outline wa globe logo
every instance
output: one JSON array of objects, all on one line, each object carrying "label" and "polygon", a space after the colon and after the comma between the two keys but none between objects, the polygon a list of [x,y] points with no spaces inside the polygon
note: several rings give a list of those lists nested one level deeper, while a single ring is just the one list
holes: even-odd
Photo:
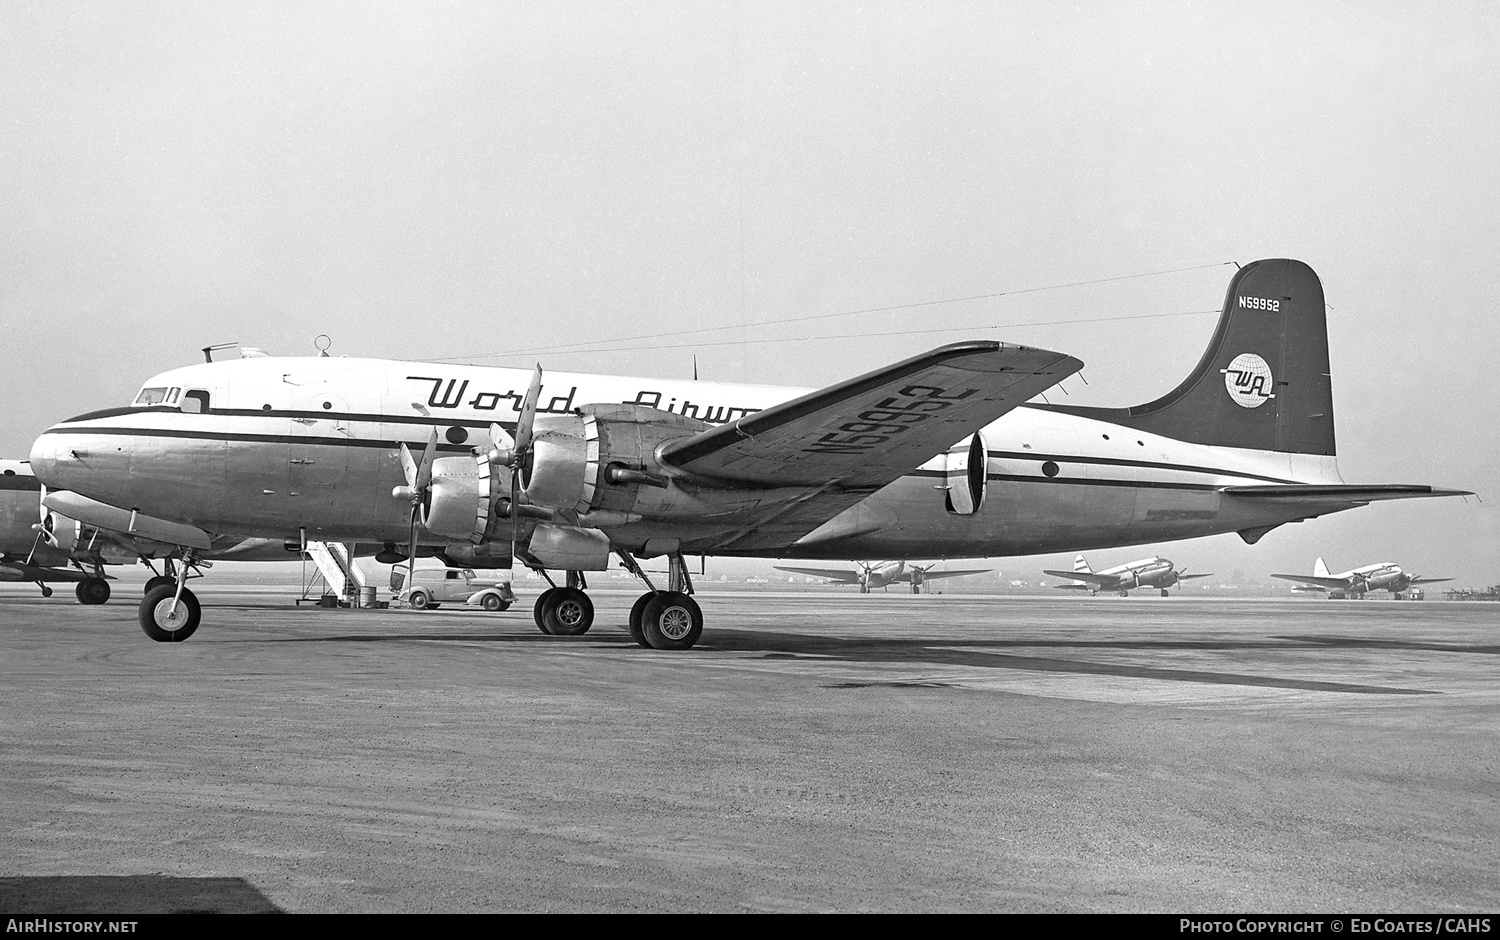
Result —
[{"label": "wa globe logo", "polygon": [[1220,371],[1225,377],[1225,387],[1233,401],[1242,407],[1254,409],[1275,396],[1273,391],[1274,379],[1269,366],[1264,359],[1254,353],[1242,353],[1234,358],[1228,366]]}]

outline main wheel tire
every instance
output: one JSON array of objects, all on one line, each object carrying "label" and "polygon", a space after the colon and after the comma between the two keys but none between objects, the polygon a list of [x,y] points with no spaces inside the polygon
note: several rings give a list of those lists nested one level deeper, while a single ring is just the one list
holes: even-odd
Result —
[{"label": "main wheel tire", "polygon": [[171,577],[158,575],[149,579],[146,583],[143,590],[143,594],[149,593],[156,588],[165,585],[171,585],[175,588],[176,580]]},{"label": "main wheel tire", "polygon": [[415,591],[410,594],[408,603],[413,609],[424,610],[437,606],[432,604],[430,596],[424,591]]},{"label": "main wheel tire", "polygon": [[86,605],[101,605],[107,602],[111,594],[111,589],[109,583],[101,578],[94,577],[85,579],[78,584],[76,591],[79,602]]},{"label": "main wheel tire", "polygon": [[633,605],[629,614],[628,627],[630,634],[640,647],[651,648],[645,637],[643,623],[643,614],[646,606],[655,596],[655,592],[649,592],[640,596]]},{"label": "main wheel tire", "polygon": [[152,639],[159,642],[180,642],[191,636],[198,627],[201,616],[201,607],[195,595],[188,589],[183,590],[172,614],[168,616],[168,610],[172,608],[176,589],[175,585],[163,585],[148,593],[141,602],[139,610],[139,621],[145,633]]},{"label": "main wheel tire", "polygon": [[538,597],[533,608],[534,621],[541,632],[550,635],[550,630],[546,616],[548,608],[554,601],[556,593],[559,589],[554,587],[542,592]]},{"label": "main wheel tire", "polygon": [[88,598],[85,592],[85,587],[86,581],[81,581],[75,584],[75,596],[79,604],[88,606],[91,602]]},{"label": "main wheel tire", "polygon": [[577,588],[566,587],[555,589],[556,593],[547,609],[543,613],[546,632],[556,636],[577,636],[586,633],[591,627],[594,617],[594,608],[591,600],[585,592]]},{"label": "main wheel tire", "polygon": [[489,594],[482,598],[481,605],[484,610],[491,612],[497,612],[503,609],[501,600],[497,595]]},{"label": "main wheel tire", "polygon": [[703,624],[701,609],[691,596],[681,592],[666,591],[655,594],[642,611],[642,625],[645,638],[651,647],[658,650],[685,650],[691,648],[701,636]]}]

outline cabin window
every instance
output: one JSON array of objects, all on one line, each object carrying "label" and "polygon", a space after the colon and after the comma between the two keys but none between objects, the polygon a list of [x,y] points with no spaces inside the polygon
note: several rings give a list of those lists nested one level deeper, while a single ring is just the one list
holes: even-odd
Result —
[{"label": "cabin window", "polygon": [[201,390],[190,390],[182,397],[181,410],[187,413],[207,413],[209,409],[209,392]]},{"label": "cabin window", "polygon": [[156,387],[152,388],[148,387],[141,390],[133,404],[137,406],[150,406],[160,404],[165,400],[168,390],[166,387]]}]

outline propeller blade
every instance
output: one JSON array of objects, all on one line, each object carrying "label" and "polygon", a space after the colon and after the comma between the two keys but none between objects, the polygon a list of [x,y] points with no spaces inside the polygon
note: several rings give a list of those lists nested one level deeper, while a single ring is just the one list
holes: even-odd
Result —
[{"label": "propeller blade", "polygon": [[517,461],[531,444],[533,428],[542,381],[542,369],[539,363],[535,369],[518,418],[514,451]]},{"label": "propeller blade", "polygon": [[509,510],[511,518],[510,559],[513,573],[516,559],[521,515],[519,511],[519,468],[511,470],[510,493],[510,503]]},{"label": "propeller blade", "polygon": [[401,463],[408,489],[415,490],[417,485],[418,466],[407,444],[402,442],[399,449]]},{"label": "propeller blade", "polygon": [[430,433],[429,441],[424,450],[422,460],[417,469],[415,487],[419,492],[426,490],[431,480],[433,463],[437,452],[437,431],[434,427]]},{"label": "propeller blade", "polygon": [[497,423],[491,423],[489,427],[490,442],[491,446],[487,458],[495,465],[509,466],[517,450],[515,439]]},{"label": "propeller blade", "polygon": [[[410,515],[408,548],[409,552],[407,581],[406,586],[409,593],[414,585],[414,572],[417,555],[417,532],[419,505],[415,502],[412,507]],[[408,599],[412,595],[408,593]]]}]

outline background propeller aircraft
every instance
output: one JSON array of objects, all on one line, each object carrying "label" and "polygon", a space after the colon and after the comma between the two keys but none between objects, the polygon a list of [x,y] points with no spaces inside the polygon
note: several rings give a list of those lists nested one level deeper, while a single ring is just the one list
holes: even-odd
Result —
[{"label": "background propeller aircraft", "polygon": [[920,594],[922,586],[926,581],[986,573],[992,569],[932,571],[937,563],[922,566],[913,564],[908,567],[905,561],[859,563],[858,570],[774,566],[779,570],[804,574],[827,579],[837,584],[858,584],[862,593],[869,593],[876,589],[882,589],[893,583],[910,582],[912,594]]},{"label": "background propeller aircraft", "polygon": [[[26,461],[0,460],[0,581],[36,582],[46,598],[53,594],[48,582],[74,582],[78,602],[87,605],[106,604],[112,592],[105,566],[162,561],[166,573],[147,581],[147,590],[165,582],[175,584],[175,563],[182,551],[172,540],[181,534],[183,527],[135,514],[133,535],[127,531],[132,525],[130,513],[95,503],[70,492],[47,495]],[[280,540],[219,536],[201,553],[203,560],[282,561],[292,558]],[[107,511],[122,529],[112,529],[89,524],[43,505],[45,497],[82,515],[92,516],[99,510]]]},{"label": "background propeller aircraft", "polygon": [[1054,586],[1063,589],[1087,589],[1096,595],[1100,590],[1117,591],[1122,596],[1127,596],[1130,589],[1151,588],[1159,589],[1162,597],[1168,596],[1168,589],[1184,580],[1211,576],[1211,573],[1186,575],[1186,569],[1174,569],[1173,562],[1158,556],[1137,560],[1094,573],[1083,554],[1079,553],[1076,557],[1072,572],[1049,570],[1043,572],[1056,577],[1071,578],[1072,582]]},{"label": "background propeller aircraft", "polygon": [[1273,574],[1272,577],[1299,582],[1292,590],[1299,591],[1328,591],[1330,599],[1358,598],[1371,591],[1384,590],[1391,592],[1395,600],[1402,600],[1402,593],[1417,585],[1449,581],[1453,578],[1423,578],[1406,573],[1393,562],[1382,562],[1357,568],[1338,574],[1331,574],[1322,558],[1317,558],[1312,575]]},{"label": "background propeller aircraft", "polygon": [[[449,563],[472,567],[520,564],[567,578],[537,598],[535,620],[546,633],[581,634],[594,619],[584,573],[606,569],[612,555],[647,586],[628,619],[636,642],[658,649],[685,649],[697,642],[703,623],[684,558],[693,555],[826,559],[996,556],[1066,551],[1236,532],[1250,544],[1281,524],[1390,499],[1458,494],[1416,485],[1346,485],[1337,472],[1323,289],[1312,269],[1294,260],[1249,263],[1234,276],[1209,350],[1181,385],[1156,401],[1125,409],[1027,402],[1083,366],[1065,354],[984,340],[948,345],[817,391],[553,372],[465,366],[366,359],[248,357],[170,370],[147,381],[134,405],[85,414],[52,426],[34,444],[30,462],[45,484],[190,528],[179,541],[189,568],[216,532],[385,544],[385,557],[435,548]],[[182,575],[141,602],[141,626],[157,640],[183,640],[196,629],[201,612]],[[638,565],[637,556],[668,558],[668,582],[659,589]]]}]

